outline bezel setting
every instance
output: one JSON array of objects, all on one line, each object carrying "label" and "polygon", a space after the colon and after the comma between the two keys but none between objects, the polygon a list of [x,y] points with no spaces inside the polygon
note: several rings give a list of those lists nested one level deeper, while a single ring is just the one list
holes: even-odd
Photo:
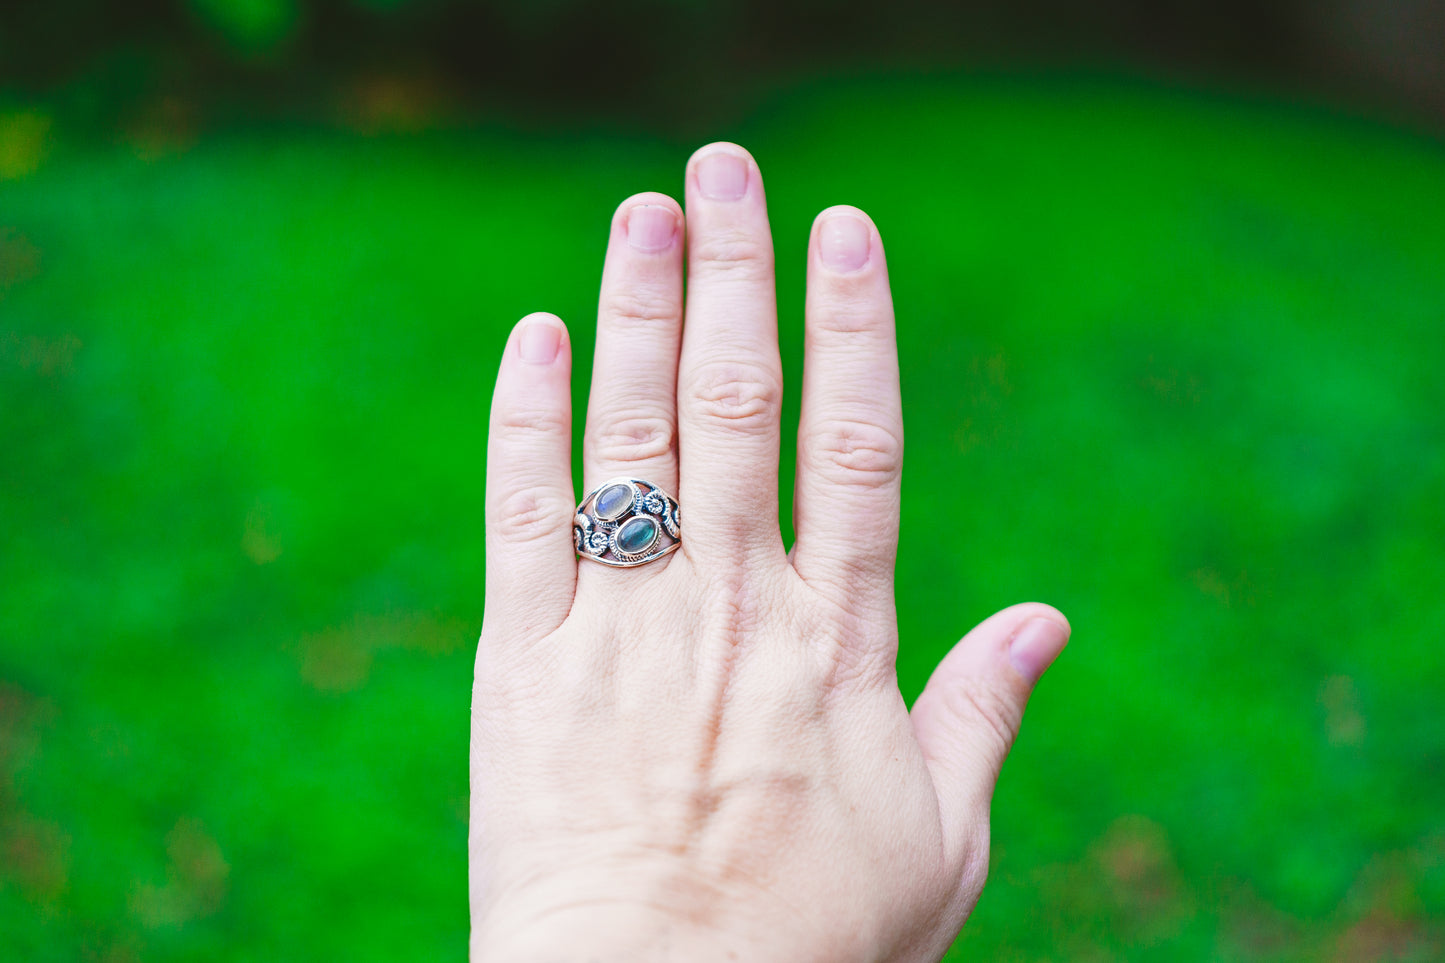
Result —
[{"label": "bezel setting", "polygon": [[[574,520],[574,546],[578,555],[614,567],[635,567],[658,559],[676,550],[681,544],[680,510],[676,502],[659,487],[641,478],[611,478],[589,492],[579,505]],[[645,540],[639,539],[638,530],[644,527],[650,530]]]}]

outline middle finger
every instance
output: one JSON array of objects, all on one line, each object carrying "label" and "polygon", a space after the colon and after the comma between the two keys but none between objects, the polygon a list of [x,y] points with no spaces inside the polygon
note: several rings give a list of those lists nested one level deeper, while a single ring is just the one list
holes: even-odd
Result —
[{"label": "middle finger", "polygon": [[690,161],[686,177],[688,286],[678,388],[680,483],[679,501],[685,511],[683,552],[693,556],[783,556],[777,517],[777,488],[782,380],[778,350],[773,249],[760,173],[750,154],[734,144],[714,144],[700,150]]}]

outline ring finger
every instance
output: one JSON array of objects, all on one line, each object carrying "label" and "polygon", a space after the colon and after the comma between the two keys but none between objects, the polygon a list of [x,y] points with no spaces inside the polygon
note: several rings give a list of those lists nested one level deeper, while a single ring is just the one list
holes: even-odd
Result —
[{"label": "ring finger", "polygon": [[677,460],[676,381],[682,319],[682,213],[676,202],[662,194],[644,193],[625,200],[614,216],[603,273],[594,361],[583,448],[584,487],[588,492],[614,476],[640,477],[675,495],[677,491]]}]

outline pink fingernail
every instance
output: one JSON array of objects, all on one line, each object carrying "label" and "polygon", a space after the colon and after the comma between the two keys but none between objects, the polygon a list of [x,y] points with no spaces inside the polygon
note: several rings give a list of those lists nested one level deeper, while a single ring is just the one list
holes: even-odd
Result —
[{"label": "pink fingernail", "polygon": [[528,322],[518,335],[518,349],[521,359],[526,363],[543,365],[552,363],[557,357],[561,341],[561,329],[554,324],[541,320]]},{"label": "pink fingernail", "polygon": [[1068,639],[1068,631],[1058,622],[1050,618],[1038,617],[1030,620],[1020,627],[1010,642],[1009,657],[1013,668],[1031,684],[1035,683],[1061,652]]},{"label": "pink fingernail", "polygon": [[819,229],[819,244],[822,260],[830,269],[842,273],[847,273],[861,269],[869,259],[871,233],[867,224],[857,217],[849,214],[838,213],[831,215],[824,220]]},{"label": "pink fingernail", "polygon": [[748,165],[744,159],[724,150],[718,150],[699,160],[697,170],[698,183],[703,195],[713,200],[730,201],[739,199],[746,193],[748,182]]},{"label": "pink fingernail", "polygon": [[671,209],[656,205],[639,205],[630,210],[627,217],[627,235],[630,246],[639,251],[650,253],[660,252],[671,247],[677,235],[677,218]]}]

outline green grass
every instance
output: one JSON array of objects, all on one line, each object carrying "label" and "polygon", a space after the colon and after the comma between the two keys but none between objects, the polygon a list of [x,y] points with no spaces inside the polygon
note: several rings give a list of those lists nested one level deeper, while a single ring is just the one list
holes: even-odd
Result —
[{"label": "green grass", "polygon": [[[873,213],[887,243],[898,309],[909,444],[899,581],[902,686],[911,699],[956,636],[998,606],[1037,597],[1072,616],[1075,642],[1041,686],[995,801],[993,879],[955,955],[994,961],[1436,959],[1445,951],[1445,369],[1445,147],[1398,132],[1299,109],[1063,81],[845,82],[797,90],[726,135],[753,148],[767,177],[779,257],[785,367],[797,378],[806,226],[823,205],[854,202]],[[273,129],[232,131],[148,160],[123,147],[59,147],[0,186],[0,939],[21,960],[462,960],[465,952],[466,751],[470,664],[482,607],[481,500],[488,395],[506,329],[527,310],[552,309],[571,323],[578,351],[577,410],[585,401],[598,275],[611,208],[636,189],[677,191],[688,146],[626,135],[451,131],[407,137]]]}]

